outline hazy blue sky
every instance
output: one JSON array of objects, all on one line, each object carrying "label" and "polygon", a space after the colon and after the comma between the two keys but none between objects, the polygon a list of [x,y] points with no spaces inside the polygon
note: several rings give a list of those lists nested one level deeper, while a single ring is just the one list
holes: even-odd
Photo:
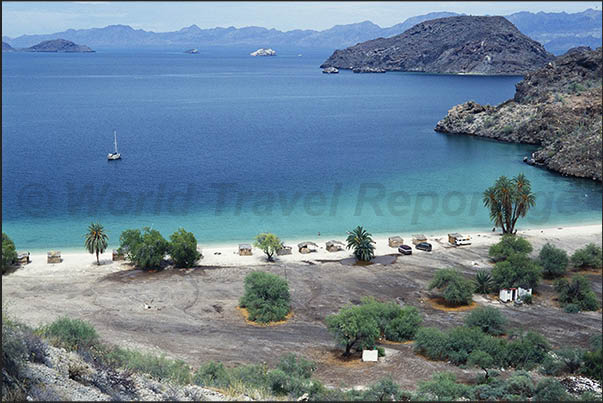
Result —
[{"label": "hazy blue sky", "polygon": [[391,26],[413,16],[435,11],[451,11],[476,15],[504,15],[519,11],[570,12],[580,12],[588,8],[601,9],[601,2],[389,2],[114,2],[92,1],[66,2],[12,2],[2,1],[2,34],[13,37],[23,34],[50,33],[72,28],[76,29],[106,26],[112,24],[126,24],[136,28],[157,31],[172,31],[194,24],[202,28],[234,26],[238,27],[254,25],[282,30],[301,29],[326,29],[338,24],[345,24],[369,20],[383,27]]}]

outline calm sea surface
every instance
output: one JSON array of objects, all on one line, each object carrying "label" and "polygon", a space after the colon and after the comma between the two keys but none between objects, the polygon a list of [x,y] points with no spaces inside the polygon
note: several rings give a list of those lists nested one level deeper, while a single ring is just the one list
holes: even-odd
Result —
[{"label": "calm sea surface", "polygon": [[[116,245],[121,230],[149,225],[168,236],[180,226],[195,233],[200,243],[250,241],[256,233],[270,230],[286,240],[322,235],[344,237],[345,231],[361,223],[374,234],[459,229],[491,228],[486,210],[482,207],[481,192],[499,176],[526,173],[537,195],[537,208],[521,223],[522,227],[601,221],[602,186],[589,180],[567,178],[521,163],[534,147],[498,143],[478,138],[437,134],[432,129],[453,105],[472,99],[481,103],[496,104],[513,96],[518,77],[478,77],[398,73],[325,75],[318,67],[327,55],[285,55],[253,58],[233,51],[192,55],[169,52],[133,52],[82,54],[2,54],[2,226],[20,249],[81,248],[82,235],[91,221],[100,221],[108,229],[111,245]],[[108,162],[105,155],[112,150],[114,128],[123,160]]]}]

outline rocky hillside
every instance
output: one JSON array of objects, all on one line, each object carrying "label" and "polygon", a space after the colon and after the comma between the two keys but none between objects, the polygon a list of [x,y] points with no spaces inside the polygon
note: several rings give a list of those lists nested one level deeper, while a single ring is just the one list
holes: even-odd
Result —
[{"label": "rocky hillside", "polygon": [[361,43],[343,50],[337,50],[322,64],[321,68],[332,67],[362,71],[414,71],[435,73],[497,74],[523,74],[540,67],[552,60],[554,56],[546,51],[543,46],[524,35],[511,23],[503,17],[465,16],[456,16],[426,21],[418,24],[399,35],[389,38],[381,38]]},{"label": "rocky hillside", "polygon": [[67,40],[61,39],[52,40],[44,41],[38,44],[22,50],[28,52],[50,52],[73,53],[84,53],[95,52],[86,45],[79,45],[73,42]]},{"label": "rocky hillside", "polygon": [[602,47],[595,50],[585,47],[573,49],[542,68],[526,75],[523,81],[517,84],[515,97],[495,107],[488,105],[481,105],[471,101],[453,107],[445,118],[438,122],[435,131],[443,133],[475,135],[510,142],[517,142],[541,145],[540,149],[531,156],[529,162],[547,167],[564,175],[568,175],[602,180]]},{"label": "rocky hillside", "polygon": [[15,51],[15,49],[13,48],[7,43],[3,41],[2,44],[2,52],[6,52]]}]

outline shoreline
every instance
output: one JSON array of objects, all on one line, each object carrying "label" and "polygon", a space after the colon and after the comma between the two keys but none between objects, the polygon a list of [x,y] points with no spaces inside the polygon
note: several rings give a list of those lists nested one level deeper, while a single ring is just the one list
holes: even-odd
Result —
[{"label": "shoreline", "polygon": [[[267,262],[265,255],[260,249],[253,247],[253,256],[238,256],[238,242],[198,244],[204,257],[198,261],[197,267],[233,267],[288,263],[321,263],[325,261],[339,261],[353,256],[351,251],[344,249],[335,253],[326,250],[325,243],[332,239],[344,242],[346,237],[315,236],[301,239],[285,239],[284,244],[292,247],[292,254],[274,257],[275,263]],[[100,256],[101,266],[97,266],[95,256],[85,251],[83,247],[76,249],[55,249],[61,251],[63,262],[56,264],[49,264],[46,260],[46,251],[30,251],[30,263],[19,268],[12,275],[27,275],[36,272],[61,272],[67,268],[68,272],[94,270],[123,270],[124,261],[112,262],[112,247]],[[578,238],[583,237],[591,239],[596,236],[600,241],[603,233],[600,223],[578,225],[546,227],[530,227],[518,230],[517,234],[529,239],[534,245],[534,253],[538,250],[543,240],[558,240],[559,247],[563,247],[561,238]],[[472,244],[460,248],[483,247],[498,242],[502,234],[499,230],[495,232],[485,230],[467,231],[458,229],[449,231],[428,231],[424,233],[433,247],[433,252],[452,250],[458,247],[449,244],[447,236],[448,232],[460,232],[471,237]],[[375,245],[375,256],[398,255],[397,249],[388,246],[388,237],[397,235],[402,237],[405,244],[412,246],[412,233],[402,232],[398,233],[373,234]],[[305,254],[299,253],[297,244],[303,241],[310,241],[319,245],[316,252]],[[413,248],[413,254],[426,253]],[[574,250],[567,250],[570,255]],[[413,258],[405,256],[401,258]]]}]

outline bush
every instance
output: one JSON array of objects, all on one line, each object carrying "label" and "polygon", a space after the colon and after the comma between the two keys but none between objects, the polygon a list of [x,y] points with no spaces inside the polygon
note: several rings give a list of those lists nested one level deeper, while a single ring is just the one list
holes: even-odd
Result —
[{"label": "bush", "polygon": [[255,271],[246,276],[245,281],[245,294],[240,300],[240,306],[247,308],[249,315],[249,320],[264,323],[283,320],[290,311],[290,297],[288,284],[285,280],[276,275],[264,272]]},{"label": "bush", "polygon": [[580,308],[577,304],[569,303],[564,306],[564,311],[567,313],[576,313],[580,312]]},{"label": "bush", "polygon": [[497,262],[492,271],[493,282],[498,289],[507,288],[515,288],[520,287],[528,289],[536,287],[541,277],[541,267],[527,256],[523,254],[516,253],[508,257],[506,260]]},{"label": "bush", "polygon": [[377,340],[380,335],[378,323],[370,313],[370,311],[361,306],[346,306],[340,310],[338,314],[331,315],[327,316],[325,320],[329,331],[336,338],[336,343],[345,349],[344,355],[350,355],[352,350],[373,349]]},{"label": "bush", "polygon": [[539,254],[539,262],[545,275],[549,277],[558,277],[565,274],[569,263],[569,258],[567,254],[564,250],[555,247],[548,243],[544,245]]},{"label": "bush", "polygon": [[533,296],[530,294],[526,294],[521,297],[521,301],[527,304],[530,304],[530,306],[533,302]]},{"label": "bush", "polygon": [[316,364],[302,357],[298,357],[292,353],[288,353],[281,358],[276,368],[281,370],[288,374],[304,379],[310,379],[313,373],[316,369]]},{"label": "bush", "polygon": [[103,357],[110,365],[117,366],[132,371],[143,372],[160,381],[164,380],[182,384],[189,384],[193,380],[191,374],[191,368],[184,361],[170,359],[162,355],[158,356],[154,354],[140,352],[135,350],[125,349],[119,347],[111,348],[104,352]]},{"label": "bush", "polygon": [[507,343],[506,348],[506,353],[505,358],[508,365],[518,368],[522,368],[531,369],[544,361],[550,348],[550,345],[545,337],[535,332],[529,331],[525,334],[519,335],[516,339]]},{"label": "bush", "polygon": [[545,357],[539,370],[541,374],[551,376],[559,376],[563,374],[565,367],[564,363],[555,355],[550,354]]},{"label": "bush", "polygon": [[54,344],[68,350],[75,351],[81,348],[88,348],[93,346],[98,343],[99,338],[97,332],[91,324],[85,321],[77,319],[71,319],[65,316],[57,319],[50,324],[41,328],[40,332]]},{"label": "bush", "polygon": [[489,257],[496,262],[504,260],[514,254],[528,254],[532,252],[532,245],[526,240],[518,236],[509,234],[505,234],[500,241],[489,248]]},{"label": "bush", "polygon": [[538,384],[535,391],[534,400],[541,401],[558,401],[569,400],[569,396],[564,387],[560,382],[553,378],[546,378],[541,381]]},{"label": "bush", "polygon": [[5,273],[8,268],[9,268],[17,262],[17,254],[14,242],[4,233],[2,233],[2,273]]},{"label": "bush", "polygon": [[476,327],[482,330],[483,332],[494,335],[499,335],[504,334],[505,330],[504,329],[507,323],[506,319],[498,309],[491,307],[480,307],[469,313],[469,314],[465,319],[465,325],[469,327]]},{"label": "bush", "polygon": [[470,366],[475,366],[480,368],[485,371],[486,380],[489,376],[488,369],[493,367],[495,364],[494,359],[487,353],[483,351],[479,350],[474,350],[469,355],[467,359],[467,364]]},{"label": "bush", "polygon": [[571,257],[571,262],[574,267],[579,268],[599,268],[603,267],[603,255],[602,248],[592,243],[590,243],[583,248],[576,250],[574,254]]},{"label": "bush", "polygon": [[492,290],[494,286],[491,275],[488,271],[481,270],[476,273],[474,281],[475,285],[474,293],[487,294]]},{"label": "bush", "polygon": [[603,380],[603,354],[600,346],[597,350],[585,352],[583,357],[584,365],[582,371],[583,374],[600,382]]},{"label": "bush", "polygon": [[410,400],[410,394],[402,390],[399,385],[398,385],[392,381],[391,376],[380,380],[374,384],[370,385],[369,388],[364,391],[361,396],[361,400],[366,401],[393,401]]},{"label": "bush", "polygon": [[200,386],[207,387],[207,386],[221,388],[226,388],[230,383],[229,376],[223,364],[219,362],[209,361],[204,364],[194,373],[193,380],[194,383]]},{"label": "bush", "polygon": [[461,365],[466,363],[470,353],[471,352],[479,349],[484,340],[487,336],[479,329],[460,326],[452,329],[447,332],[446,351],[449,360],[456,365]]},{"label": "bush", "polygon": [[169,244],[158,231],[145,227],[142,232],[139,230],[125,230],[120,237],[120,251],[125,252],[129,259],[138,267],[144,269],[156,268],[160,267],[162,261],[169,248]]},{"label": "bush", "polygon": [[442,360],[446,358],[447,350],[446,351],[447,339],[447,335],[436,328],[420,327],[417,332],[415,342],[415,347],[416,351],[430,359],[437,360]]},{"label": "bush", "polygon": [[594,311],[599,309],[599,303],[596,296],[592,290],[590,283],[587,278],[581,275],[576,275],[572,277],[571,282],[564,279],[557,280],[554,285],[555,289],[558,293],[558,301],[566,308],[566,312],[571,311],[575,311],[575,307],[567,308],[567,305],[576,305],[578,310],[587,311]]},{"label": "bush", "polygon": [[385,349],[383,347],[379,346],[376,347],[376,348],[378,352],[378,357],[385,357]]},{"label": "bush", "polygon": [[281,240],[275,235],[271,233],[261,233],[256,236],[254,244],[257,248],[261,249],[266,254],[268,261],[273,261],[273,255],[281,248],[282,244]]},{"label": "bush", "polygon": [[287,395],[297,390],[301,389],[302,385],[301,381],[297,378],[288,374],[283,371],[279,369],[276,369],[268,371],[267,376],[267,381],[270,391],[276,395]]},{"label": "bush", "polygon": [[411,340],[413,339],[422,320],[416,308],[414,307],[406,307],[401,310],[399,315],[386,325],[384,330],[384,334],[387,340],[400,342],[399,341]]},{"label": "bush", "polygon": [[176,267],[182,267],[189,268],[194,266],[201,256],[197,249],[197,242],[193,233],[185,231],[185,230],[181,228],[170,236],[169,253],[174,262]]},{"label": "bush", "polygon": [[440,269],[435,272],[435,275],[428,288],[431,289],[435,288],[443,290],[443,297],[446,302],[452,305],[466,305],[470,303],[472,298],[473,285],[467,280],[457,271],[453,269]]},{"label": "bush", "polygon": [[509,377],[505,383],[505,392],[510,395],[520,396],[522,398],[527,398],[532,397],[535,392],[535,385],[530,376],[527,372],[519,370],[514,373]]},{"label": "bush", "polygon": [[420,399],[423,400],[448,400],[456,400],[462,398],[468,393],[469,389],[467,386],[456,382],[456,378],[454,374],[447,372],[435,373],[430,381],[424,381],[419,383],[419,392],[427,395],[428,399]]},{"label": "bush", "polygon": [[578,372],[582,367],[584,363],[583,357],[585,352],[583,350],[575,348],[565,348],[556,352],[556,354],[563,365],[563,372],[570,374],[574,374]]}]

